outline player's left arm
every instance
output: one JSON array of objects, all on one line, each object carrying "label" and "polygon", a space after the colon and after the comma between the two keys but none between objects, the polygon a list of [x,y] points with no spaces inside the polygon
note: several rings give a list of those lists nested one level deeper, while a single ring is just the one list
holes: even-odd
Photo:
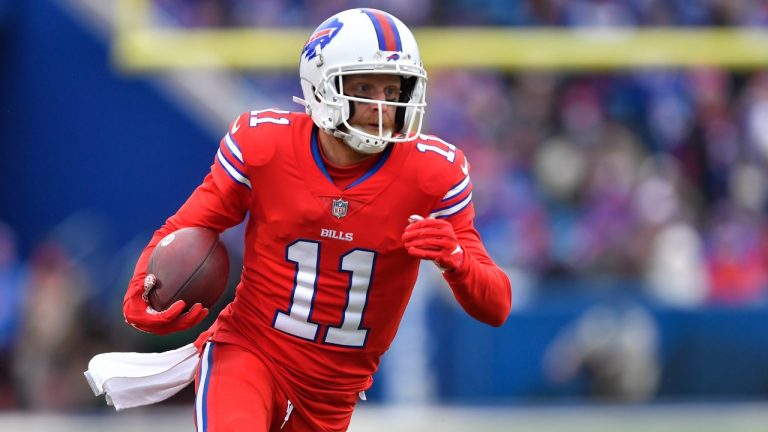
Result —
[{"label": "player's left arm", "polygon": [[427,219],[416,220],[407,226],[403,236],[405,246],[410,255],[434,261],[442,271],[443,276],[451,288],[457,301],[468,314],[478,320],[493,326],[501,326],[505,321],[511,309],[511,285],[507,276],[489,257],[482,243],[479,234],[471,223],[456,227],[445,219]]},{"label": "player's left arm", "polygon": [[460,151],[457,156],[464,161],[460,171],[453,170],[448,174],[453,177],[454,183],[437,204],[434,211],[425,218],[416,214],[412,217],[402,236],[405,248],[410,255],[423,259],[431,260],[437,264],[451,288],[457,301],[468,314],[478,320],[494,326],[499,326],[504,323],[511,309],[511,285],[507,276],[490,258],[473,223],[474,209],[472,202],[472,187],[468,172],[468,164]]}]

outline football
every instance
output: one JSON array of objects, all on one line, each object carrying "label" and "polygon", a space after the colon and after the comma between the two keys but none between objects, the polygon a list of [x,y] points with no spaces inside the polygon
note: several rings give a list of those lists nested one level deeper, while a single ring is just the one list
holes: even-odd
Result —
[{"label": "football", "polygon": [[162,311],[178,300],[185,300],[187,310],[195,303],[200,303],[206,308],[213,306],[224,293],[229,275],[229,258],[227,250],[215,231],[199,227],[188,227],[176,231],[163,238],[158,244],[151,255],[146,274],[153,274],[156,278],[155,284],[147,296],[150,304],[156,311]]}]

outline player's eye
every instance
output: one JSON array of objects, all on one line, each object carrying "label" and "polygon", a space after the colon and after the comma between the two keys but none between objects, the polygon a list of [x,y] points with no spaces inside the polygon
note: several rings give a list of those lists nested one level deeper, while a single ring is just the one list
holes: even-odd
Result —
[{"label": "player's eye", "polygon": [[392,102],[399,100],[400,94],[400,88],[397,86],[387,86],[382,89],[376,86],[366,83],[356,83],[352,88],[352,95],[360,98],[371,99],[378,99],[383,93],[384,100]]},{"label": "player's eye", "polygon": [[384,92],[385,100],[392,102],[397,101],[399,100],[400,94],[401,92],[399,87],[393,86],[388,86],[384,88]]},{"label": "player's eye", "polygon": [[359,83],[354,85],[352,90],[354,95],[358,97],[370,99],[374,94],[374,90],[372,86],[366,83]]}]

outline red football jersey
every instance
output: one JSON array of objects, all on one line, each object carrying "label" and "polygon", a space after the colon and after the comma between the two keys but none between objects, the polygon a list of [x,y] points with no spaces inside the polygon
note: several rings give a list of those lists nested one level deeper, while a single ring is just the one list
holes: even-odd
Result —
[{"label": "red football jersey", "polygon": [[[450,220],[461,242],[473,261],[490,265],[494,280],[473,275],[456,297],[465,309],[476,318],[483,319],[489,302],[499,305],[504,318],[509,308],[509,282],[487,256],[471,223],[474,215],[468,163],[460,149],[435,137],[423,135],[412,141],[388,146],[369,171],[341,191],[327,174],[319,148],[317,128],[307,114],[273,110],[242,113],[223,138],[210,173],[184,205],[154,236],[143,258],[165,234],[185,226],[205,226],[220,231],[237,224],[247,216],[243,273],[234,300],[220,315],[209,334],[214,340],[245,345],[273,363],[281,381],[302,395],[318,389],[334,389],[347,392],[367,389],[383,353],[390,347],[415,283],[420,260],[408,255],[400,238],[412,214]],[[134,281],[142,280],[144,267],[140,259]]]}]

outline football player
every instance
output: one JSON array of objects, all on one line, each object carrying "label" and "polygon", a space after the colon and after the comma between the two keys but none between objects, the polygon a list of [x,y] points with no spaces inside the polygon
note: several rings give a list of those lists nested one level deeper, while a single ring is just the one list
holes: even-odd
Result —
[{"label": "football player", "polygon": [[221,141],[211,171],[182,207],[154,235],[140,258],[122,305],[127,322],[140,330],[160,334],[184,330],[200,322],[208,312],[198,304],[185,313],[183,300],[164,311],[151,311],[143,295],[152,286],[153,278],[146,274],[148,259],[156,244],[168,234],[183,227],[202,226],[220,232],[247,219],[244,264],[234,301],[225,308],[213,326],[196,339],[200,357],[196,380],[196,425],[198,431],[344,431],[348,427],[358,395],[370,386],[381,357],[393,340],[417,278],[420,259],[432,260],[441,270],[459,304],[471,317],[496,327],[503,324],[511,308],[510,280],[489,258],[473,225],[472,185],[468,161],[460,149],[442,139],[421,132],[426,105],[426,76],[413,33],[396,17],[375,9],[354,9],[338,13],[321,24],[309,38],[301,53],[300,76],[305,113],[271,109],[247,112],[236,118]]}]

